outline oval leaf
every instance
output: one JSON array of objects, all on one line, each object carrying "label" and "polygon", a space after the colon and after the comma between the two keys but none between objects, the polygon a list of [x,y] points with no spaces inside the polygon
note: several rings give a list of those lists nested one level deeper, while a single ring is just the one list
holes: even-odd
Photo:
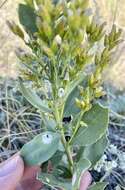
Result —
[{"label": "oval leaf", "polygon": [[92,164],[93,167],[101,158],[102,156],[103,155],[108,143],[108,140],[105,134],[104,136],[97,141],[97,142],[89,146],[86,146],[84,149],[83,157],[88,159]]},{"label": "oval leaf", "polygon": [[24,160],[27,165],[39,165],[43,163],[52,157],[58,149],[59,141],[60,137],[59,134],[51,132],[45,132],[41,134],[36,136],[34,139],[25,145],[23,147],[20,152],[20,153]]},{"label": "oval leaf", "polygon": [[74,138],[72,142],[74,144],[76,144],[82,146],[87,146],[92,144],[96,142],[105,134],[108,127],[108,109],[103,107],[98,104],[95,104],[90,111],[86,112],[84,116],[83,117],[83,121],[87,124],[87,128],[88,129],[84,130],[84,127],[81,127],[78,132],[76,136]]}]

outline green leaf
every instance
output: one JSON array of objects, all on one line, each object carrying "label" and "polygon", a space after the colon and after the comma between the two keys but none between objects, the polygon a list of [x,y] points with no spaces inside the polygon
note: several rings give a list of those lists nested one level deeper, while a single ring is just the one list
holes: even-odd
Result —
[{"label": "green leaf", "polygon": [[74,190],[78,190],[80,185],[80,182],[81,178],[85,171],[86,171],[90,168],[91,164],[92,163],[88,160],[86,159],[82,159],[77,163],[75,172],[72,179],[72,189]]},{"label": "green leaf", "polygon": [[79,74],[74,81],[71,82],[67,88],[65,98],[66,103],[65,107],[65,111],[64,112],[65,116],[73,115],[73,116],[77,114],[80,110],[79,109],[75,104],[75,98],[78,97],[79,93],[79,91],[77,89],[78,85],[82,84],[81,83],[86,81],[86,77],[85,72],[84,74],[83,72]]},{"label": "green leaf", "polygon": [[56,121],[54,119],[50,118],[44,114],[42,114],[42,118],[40,119],[42,119],[42,123],[48,131],[52,131],[55,132],[56,130]]},{"label": "green leaf", "polygon": [[53,175],[52,174],[42,173],[38,176],[38,180],[42,181],[42,183],[47,185],[53,188],[53,189],[58,188],[60,188],[62,190],[72,190],[71,180],[69,179],[59,179]]},{"label": "green leaf", "polygon": [[73,115],[71,116],[76,117],[74,116],[80,112],[80,109],[76,106],[75,101],[75,97],[78,97],[79,93],[77,89],[75,88],[72,92],[67,99],[65,106],[64,114],[64,118],[65,117]]},{"label": "green leaf", "polygon": [[24,160],[27,165],[39,165],[50,159],[56,152],[58,149],[59,142],[60,138],[60,135],[56,133],[50,132],[45,132],[38,135],[32,140],[28,143],[24,145],[20,152],[20,153]]},{"label": "green leaf", "polygon": [[68,97],[77,86],[84,80],[86,76],[85,73],[84,74],[83,72],[79,74],[76,78],[76,79],[71,82],[67,88],[67,93],[66,91],[65,99],[69,98]]},{"label": "green leaf", "polygon": [[35,15],[34,11],[30,6],[22,4],[19,4],[18,12],[19,16],[19,20],[22,25],[23,25],[25,29],[28,33],[32,33],[32,34],[38,31],[36,24],[36,13]]},{"label": "green leaf", "polygon": [[55,169],[54,167],[53,174],[54,176],[59,179],[61,178],[66,179],[71,179],[72,177],[71,170],[70,172],[69,167],[62,162],[58,163],[59,164]]},{"label": "green leaf", "polygon": [[51,159],[51,163],[53,167],[56,167],[62,159],[62,158],[64,154],[65,153],[59,150],[57,150],[57,151],[53,156]]},{"label": "green leaf", "polygon": [[42,112],[51,112],[51,109],[49,108],[48,107],[39,97],[34,91],[28,88],[24,88],[26,87],[24,86],[22,81],[20,79],[19,86],[20,90],[23,95],[27,100],[30,104],[31,102],[31,104]]},{"label": "green leaf", "polygon": [[108,140],[105,134],[104,136],[97,141],[97,142],[89,146],[86,146],[84,149],[83,157],[88,159],[92,164],[93,167],[101,158],[102,156],[103,155],[108,143]]},{"label": "green leaf", "polygon": [[73,140],[72,143],[75,144],[82,146],[87,146],[92,144],[96,142],[105,134],[108,127],[108,109],[103,107],[98,104],[94,104],[96,105],[93,105],[92,109],[85,113],[83,117],[83,121],[87,124],[87,128],[88,129],[84,130],[84,127],[81,127],[76,135]]},{"label": "green leaf", "polygon": [[103,182],[99,182],[95,184],[90,186],[88,190],[104,190],[107,185],[107,183]]}]

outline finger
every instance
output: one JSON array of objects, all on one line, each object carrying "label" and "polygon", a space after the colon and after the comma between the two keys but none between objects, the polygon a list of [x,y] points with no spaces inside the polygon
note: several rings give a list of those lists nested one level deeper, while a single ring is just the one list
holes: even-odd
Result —
[{"label": "finger", "polygon": [[41,170],[39,166],[35,166],[29,167],[31,166],[26,166],[24,172],[23,179],[21,180],[25,180],[31,178],[33,179],[36,178],[37,175]]},{"label": "finger", "polygon": [[88,171],[84,173],[81,180],[80,185],[80,190],[87,190],[92,181],[92,178],[89,172]]},{"label": "finger", "polygon": [[18,186],[17,186],[16,190],[41,190],[42,186],[43,187],[42,183],[37,180],[29,179],[22,181],[20,185]]},{"label": "finger", "polygon": [[39,166],[35,166],[31,167],[26,166],[25,169],[23,177],[19,186],[17,186],[16,190],[37,190],[41,189],[43,185],[42,184],[41,182],[36,179],[37,175],[41,170]]},{"label": "finger", "polygon": [[23,175],[24,169],[24,165],[23,161],[19,155],[15,155],[17,156],[14,156],[10,159],[1,164],[0,165],[0,190],[13,190],[15,189],[17,185],[20,181]]}]

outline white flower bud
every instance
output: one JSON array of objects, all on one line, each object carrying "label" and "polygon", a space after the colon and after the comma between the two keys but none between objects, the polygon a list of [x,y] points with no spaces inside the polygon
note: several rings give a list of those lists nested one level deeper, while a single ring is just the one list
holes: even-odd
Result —
[{"label": "white flower bud", "polygon": [[62,39],[60,35],[56,35],[55,38],[55,42],[59,45],[61,45],[62,41]]},{"label": "white flower bud", "polygon": [[60,88],[58,92],[58,96],[61,98],[64,96],[65,92],[63,88]]}]

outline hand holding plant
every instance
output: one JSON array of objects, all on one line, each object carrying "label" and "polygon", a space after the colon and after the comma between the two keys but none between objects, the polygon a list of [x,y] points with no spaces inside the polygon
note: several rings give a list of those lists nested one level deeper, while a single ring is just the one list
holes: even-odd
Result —
[{"label": "hand holding plant", "polygon": [[[25,166],[24,168],[24,164],[22,158],[18,155],[16,155],[14,156],[5,162],[1,164],[0,165],[0,184],[1,190],[39,190],[42,188],[43,184],[36,180],[36,175],[37,177],[38,172],[40,172],[40,168],[37,166],[29,167]],[[86,172],[82,178],[81,182],[80,189],[85,190],[87,190],[87,188],[91,181],[91,177],[89,173]]]},{"label": "hand holding plant", "polygon": [[[64,190],[78,190],[80,186],[80,180],[84,172],[92,168],[100,159],[107,145],[107,139],[106,134],[108,126],[108,109],[99,104],[99,99],[105,94],[103,87],[102,74],[105,68],[109,65],[113,49],[120,42],[121,30],[118,30],[114,24],[110,33],[106,33],[105,28],[105,23],[97,23],[93,17],[89,15],[89,0],[80,0],[68,1],[62,0],[57,2],[49,0],[25,0],[26,4],[19,4],[19,19],[24,28],[26,33],[16,24],[8,21],[8,24],[14,33],[23,39],[26,45],[31,49],[31,53],[27,53],[22,50],[18,51],[18,56],[21,62],[19,84],[21,92],[24,96],[40,113],[43,132],[36,137],[21,149],[21,155],[27,165],[43,165],[43,171],[38,177],[43,183],[53,188],[60,188]],[[91,185],[90,190],[100,189],[104,189],[107,184],[103,182]],[[52,170],[47,169],[50,163],[52,166]],[[28,82],[30,82],[30,87],[28,87]],[[28,34],[28,40],[25,39]]]}]

